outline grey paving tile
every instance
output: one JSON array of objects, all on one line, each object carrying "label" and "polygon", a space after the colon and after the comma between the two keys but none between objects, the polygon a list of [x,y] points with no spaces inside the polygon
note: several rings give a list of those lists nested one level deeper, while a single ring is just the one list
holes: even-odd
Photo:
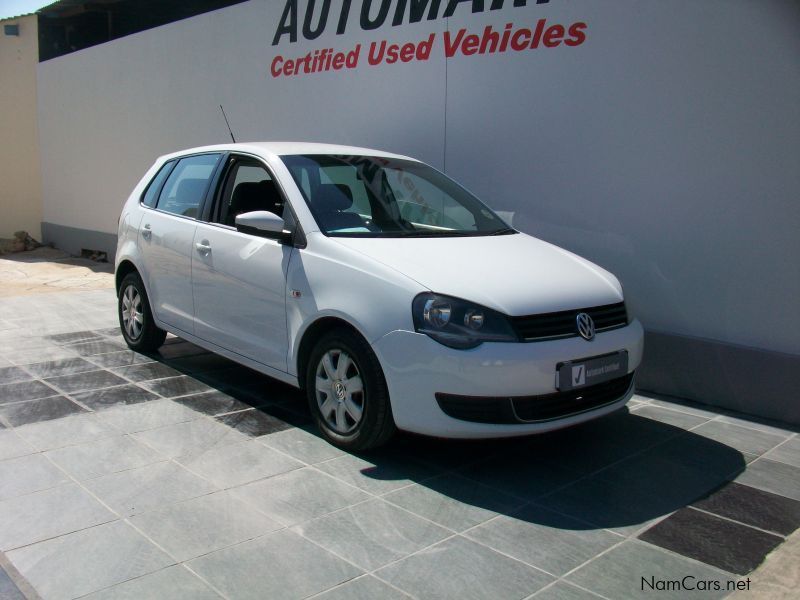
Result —
[{"label": "grey paving tile", "polygon": [[501,555],[484,546],[460,537],[454,537],[381,569],[375,574],[414,596],[435,599],[457,598],[462,599],[477,599],[492,598],[496,600],[527,597],[551,582],[553,578],[543,572]]},{"label": "grey paving tile", "polygon": [[246,435],[213,420],[204,418],[165,426],[133,434],[135,438],[145,443],[165,456],[172,458],[187,455],[197,456],[205,452],[230,444],[248,440]]},{"label": "grey paving tile", "polygon": [[76,352],[66,347],[52,346],[47,347],[16,350],[13,355],[7,357],[13,364],[24,366],[31,363],[39,363],[44,361],[48,361],[71,358],[76,356]]},{"label": "grey paving tile", "polygon": [[684,429],[690,429],[694,427],[710,420],[710,417],[706,417],[694,415],[688,413],[650,405],[642,405],[631,410],[636,416],[641,416]]},{"label": "grey paving tile", "polygon": [[[566,577],[567,580],[594,591],[608,598],[620,599],[641,598],[644,592],[657,593],[659,598],[692,599],[722,598],[729,593],[723,589],[726,581],[734,579],[733,575],[717,569],[637,541],[628,541],[605,553]],[[657,588],[657,592],[649,588],[650,583],[663,586],[668,583],[677,581],[681,582],[685,579],[693,584],[699,581],[722,581],[723,590],[680,589],[680,584],[665,589]]]},{"label": "grey paving tile", "polygon": [[0,461],[34,453],[37,451],[13,431],[0,428]]},{"label": "grey paving tile", "polygon": [[693,429],[692,433],[723,443],[742,452],[755,455],[760,455],[770,450],[788,438],[789,434],[781,435],[747,428],[732,424],[716,421],[712,421]]},{"label": "grey paving tile", "polygon": [[111,408],[98,413],[103,420],[120,430],[129,433],[143,431],[171,424],[202,418],[202,415],[170,400],[159,400],[155,401],[139,403]]},{"label": "grey paving tile", "polygon": [[161,508],[168,504],[200,496],[216,490],[214,485],[171,462],[161,462],[88,480],[83,484],[120,515],[131,515]]},{"label": "grey paving tile", "polygon": [[76,400],[96,411],[119,406],[124,406],[146,402],[160,399],[160,397],[133,384],[128,384],[119,386],[86,392],[74,393],[70,395]]},{"label": "grey paving tile", "polygon": [[126,435],[116,435],[116,436],[49,451],[45,455],[75,478],[79,480],[89,479],[162,461],[163,457],[153,450]]},{"label": "grey paving tile", "polygon": [[197,380],[189,376],[183,375],[180,376],[143,382],[142,387],[167,398],[182,396],[204,392],[212,391],[212,388]]},{"label": "grey paving tile", "polygon": [[736,478],[736,482],[747,485],[796,500],[800,500],[800,468],[762,458],[748,466],[746,471]]},{"label": "grey paving tile", "polygon": [[217,447],[193,456],[185,456],[178,459],[186,467],[212,481],[221,488],[228,488],[300,468],[304,464],[252,440],[250,441]]},{"label": "grey paving tile", "polygon": [[40,381],[26,381],[0,385],[0,405],[36,399],[58,395],[60,393]]},{"label": "grey paving tile", "polygon": [[232,489],[233,493],[269,516],[285,525],[291,525],[321,516],[353,504],[366,500],[370,497],[365,493],[311,468],[302,468]]},{"label": "grey paving tile", "polygon": [[170,567],[121,583],[83,597],[82,600],[162,600],[168,592],[169,600],[217,600],[221,598],[195,575],[181,565],[175,565]]},{"label": "grey paving tile", "polygon": [[5,600],[26,600],[25,597],[2,567],[0,567],[0,599]]},{"label": "grey paving tile", "polygon": [[315,600],[408,600],[409,596],[395,588],[370,575],[364,575],[335,587],[313,598]]},{"label": "grey paving tile", "polygon": [[259,409],[253,408],[251,409],[218,417],[217,420],[229,427],[241,432],[249,437],[258,437],[286,430],[292,428],[292,425]]},{"label": "grey paving tile", "polygon": [[787,464],[800,468],[800,436],[796,436],[766,453],[763,457],[770,460]]},{"label": "grey paving tile", "polygon": [[623,537],[601,529],[593,529],[584,522],[535,506],[531,506],[510,516],[501,516],[466,533],[467,537],[480,542],[500,552],[542,569],[550,573],[561,576],[582,564],[601,552],[622,541]]},{"label": "grey paving tile", "polygon": [[181,373],[167,365],[159,362],[150,362],[146,363],[123,367],[115,369],[115,373],[132,381],[139,382],[165,378],[168,377],[176,377],[181,375]]},{"label": "grey paving tile", "polygon": [[303,598],[328,589],[361,574],[357,568],[331,554],[291,531],[283,530],[197,558],[189,563],[189,567],[229,597],[244,600]]},{"label": "grey paving tile", "polygon": [[44,381],[50,385],[67,393],[86,391],[120,385],[127,384],[126,380],[105,370],[96,370],[87,372],[48,378]]},{"label": "grey paving tile", "polygon": [[293,428],[277,432],[261,438],[260,442],[283,452],[308,464],[314,464],[344,455],[344,452],[333,446],[319,436],[299,428]]},{"label": "grey paving tile", "polygon": [[31,454],[16,458],[0,461],[0,500],[18,496],[53,487],[68,480],[65,474],[44,457],[39,454]]},{"label": "grey paving tile", "polygon": [[6,500],[0,502],[0,549],[5,551],[116,519],[117,517],[91,496],[74,484],[68,483],[46,490]]},{"label": "grey paving tile", "polygon": [[765,532],[690,508],[683,508],[640,535],[639,539],[730,572],[742,575],[748,574],[762,562],[767,554],[783,542],[783,537]]},{"label": "grey paving tile", "polygon": [[131,519],[132,523],[179,561],[185,561],[216,550],[252,539],[281,528],[283,526],[226,491],[222,491],[178,503],[167,508],[136,516]]},{"label": "grey paving tile", "polygon": [[46,338],[58,344],[70,344],[102,339],[102,337],[97,333],[90,331],[80,331],[76,332],[73,332],[47,336]]},{"label": "grey paving tile", "polygon": [[120,351],[90,356],[87,359],[104,368],[113,368],[154,362],[154,359],[146,355],[129,350]]},{"label": "grey paving tile", "polygon": [[8,366],[6,367],[0,367],[0,384],[5,384],[34,379],[27,371],[15,366]]},{"label": "grey paving tile", "polygon": [[116,327],[112,327],[95,330],[92,332],[99,335],[107,337],[122,337],[121,331],[119,326],[114,326]]},{"label": "grey paving tile", "polygon": [[16,433],[30,444],[40,450],[48,450],[85,442],[115,435],[120,432],[101,421],[95,414],[85,412],[74,416],[70,416],[21,426],[16,428]]},{"label": "grey paving tile", "polygon": [[791,432],[787,431],[781,424],[770,421],[761,422],[746,418],[746,416],[737,417],[731,414],[721,414],[716,417],[715,421],[732,424],[750,429],[753,429],[781,436],[789,436]]},{"label": "grey paving tile", "polygon": [[208,351],[196,345],[178,338],[172,338],[172,344],[169,337],[166,344],[157,350],[157,355],[165,359],[169,359],[206,354]]},{"label": "grey paving tile", "polygon": [[448,537],[450,532],[428,521],[422,519],[379,499],[374,499],[295,526],[293,530],[339,556],[358,565],[366,570],[371,571]]},{"label": "grey paving tile", "polygon": [[602,597],[580,588],[562,581],[559,581],[554,584],[545,588],[533,595],[533,598],[537,600],[596,600]]},{"label": "grey paving tile", "polygon": [[17,427],[28,424],[61,418],[70,415],[88,412],[64,396],[54,396],[52,397],[44,398],[0,406],[0,416],[4,417],[12,426]]},{"label": "grey paving tile", "polygon": [[412,485],[386,495],[386,500],[448,528],[460,532],[490,519],[501,513],[508,513],[520,507],[525,501],[517,497],[508,495],[456,474],[448,474],[427,480],[422,484]]},{"label": "grey paving tile", "polygon": [[206,415],[214,416],[237,411],[249,409],[251,405],[221,391],[212,391],[203,393],[179,397],[175,399],[175,401],[191,409]]},{"label": "grey paving tile", "polygon": [[386,460],[380,454],[372,455],[368,459],[349,454],[334,459],[317,465],[319,469],[345,482],[374,494],[382,494],[398,489],[416,481],[420,481],[435,475],[437,471],[430,467],[422,464],[393,459]]},{"label": "grey paving tile", "polygon": [[123,343],[114,342],[107,339],[100,339],[98,340],[88,341],[65,346],[65,348],[74,352],[81,356],[90,356],[94,355],[121,351],[127,349]]},{"label": "grey paving tile", "polygon": [[97,365],[78,357],[74,357],[25,365],[25,369],[33,373],[38,377],[43,378],[52,377],[97,370]]},{"label": "grey paving tile", "polygon": [[180,357],[165,360],[167,364],[180,371],[186,373],[193,373],[215,371],[236,367],[236,363],[220,355],[209,353],[203,353]]},{"label": "grey paving tile", "polygon": [[142,575],[165,567],[172,562],[170,558],[125,522],[115,521],[22,548],[9,553],[9,558],[43,598],[58,600],[74,598]]}]

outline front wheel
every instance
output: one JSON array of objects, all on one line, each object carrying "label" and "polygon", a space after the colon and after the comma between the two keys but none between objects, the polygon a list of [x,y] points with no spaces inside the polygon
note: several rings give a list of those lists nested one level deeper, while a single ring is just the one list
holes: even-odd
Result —
[{"label": "front wheel", "polygon": [[356,333],[346,329],[336,329],[324,335],[317,344],[310,357],[306,374],[306,388],[310,409],[320,430],[328,441],[341,448],[351,451],[365,450],[379,446],[387,442],[396,430],[392,415],[387,386],[378,360],[368,343]]},{"label": "front wheel", "polygon": [[166,332],[155,325],[145,288],[140,276],[136,272],[128,274],[124,277],[118,292],[118,312],[120,327],[124,338],[128,346],[133,350],[140,352],[149,352],[157,350],[165,342]]}]

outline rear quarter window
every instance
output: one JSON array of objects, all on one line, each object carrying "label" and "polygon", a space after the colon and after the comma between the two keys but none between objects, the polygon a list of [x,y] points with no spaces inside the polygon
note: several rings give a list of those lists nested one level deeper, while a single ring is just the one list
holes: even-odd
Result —
[{"label": "rear quarter window", "polygon": [[153,178],[148,185],[141,198],[141,203],[148,207],[153,207],[157,200],[160,189],[174,166],[175,161],[167,161]]}]

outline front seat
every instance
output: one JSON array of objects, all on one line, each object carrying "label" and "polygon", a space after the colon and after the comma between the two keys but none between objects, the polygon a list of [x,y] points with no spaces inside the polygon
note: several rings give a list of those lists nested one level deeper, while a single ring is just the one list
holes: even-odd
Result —
[{"label": "front seat", "polygon": [[281,217],[283,209],[283,202],[273,180],[264,180],[259,182],[244,182],[237,185],[232,195],[225,222],[226,225],[235,226],[235,219],[237,215],[254,211],[269,211]]},{"label": "front seat", "polygon": [[365,224],[361,217],[354,212],[344,212],[353,205],[353,197],[351,188],[345,184],[320,184],[313,196],[313,204],[317,211],[322,226],[327,230],[337,230],[353,228],[363,228]]}]

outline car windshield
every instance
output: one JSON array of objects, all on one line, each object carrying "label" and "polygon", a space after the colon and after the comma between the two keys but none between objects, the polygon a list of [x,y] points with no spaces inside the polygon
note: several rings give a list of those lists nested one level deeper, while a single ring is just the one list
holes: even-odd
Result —
[{"label": "car windshield", "polygon": [[429,166],[415,161],[371,156],[325,155],[290,155],[281,157],[294,178],[322,232],[330,236],[365,237],[429,237],[499,235],[515,233],[503,220],[471,194],[443,174]]}]

